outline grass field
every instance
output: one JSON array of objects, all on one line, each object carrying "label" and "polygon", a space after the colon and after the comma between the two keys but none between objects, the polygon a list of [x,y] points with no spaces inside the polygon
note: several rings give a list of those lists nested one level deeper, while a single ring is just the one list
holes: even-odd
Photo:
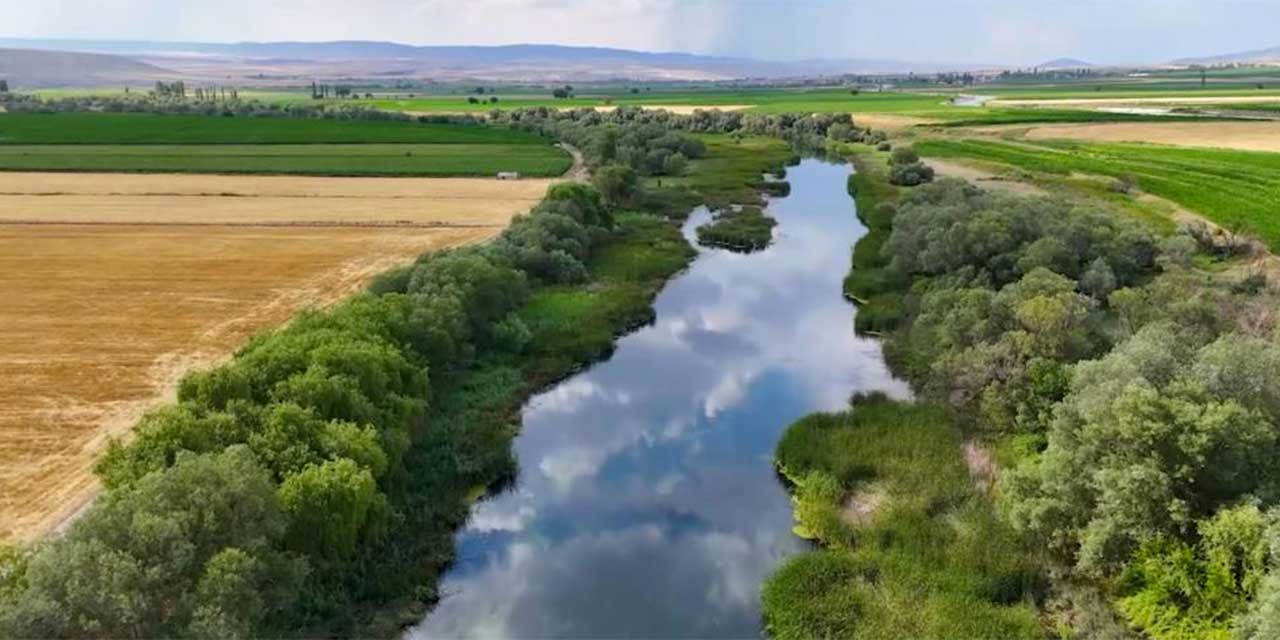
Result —
[{"label": "grass field", "polygon": [[1186,148],[1145,144],[1109,144],[1060,141],[960,140],[931,140],[917,143],[916,148],[922,155],[946,158],[970,158],[1007,165],[1030,171],[1062,175],[1077,173],[1101,175],[1119,178],[1131,176],[1142,190],[1174,202],[1220,225],[1241,230],[1256,236],[1274,250],[1280,250],[1280,154],[1244,151]]},{"label": "grass field", "polygon": [[[445,180],[62,174],[0,174],[0,217],[0,351],[0,488],[0,541],[31,538],[56,526],[96,490],[90,468],[108,437],[127,430],[145,408],[168,395],[181,372],[226,356],[256,331],[285,321],[301,308],[339,300],[363,286],[369,276],[431,249],[486,240],[541,197],[548,181]],[[15,217],[41,224],[13,224]]]},{"label": "grass field", "polygon": [[513,170],[529,176],[555,176],[563,173],[573,164],[569,155],[538,136],[503,128],[465,125],[406,122],[277,118],[230,118],[153,115],[76,113],[72,114],[0,114],[0,171],[39,171],[246,173],[321,175],[478,176]]}]

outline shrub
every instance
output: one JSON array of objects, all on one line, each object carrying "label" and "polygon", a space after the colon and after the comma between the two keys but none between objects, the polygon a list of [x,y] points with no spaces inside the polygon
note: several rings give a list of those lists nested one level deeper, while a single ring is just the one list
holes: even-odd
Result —
[{"label": "shrub", "polygon": [[896,163],[891,168],[889,180],[891,184],[899,186],[918,186],[932,181],[934,177],[934,169],[918,161],[906,164]]}]

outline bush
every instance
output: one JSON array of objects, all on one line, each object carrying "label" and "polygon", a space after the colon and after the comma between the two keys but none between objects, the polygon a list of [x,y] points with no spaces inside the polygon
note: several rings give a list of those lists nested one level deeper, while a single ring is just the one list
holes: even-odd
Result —
[{"label": "bush", "polygon": [[906,146],[904,147],[898,147],[893,149],[890,158],[890,165],[911,165],[919,162],[920,158],[913,148]]},{"label": "bush", "polygon": [[918,186],[932,181],[934,177],[934,169],[918,161],[905,164],[895,162],[890,171],[889,183],[898,186]]}]

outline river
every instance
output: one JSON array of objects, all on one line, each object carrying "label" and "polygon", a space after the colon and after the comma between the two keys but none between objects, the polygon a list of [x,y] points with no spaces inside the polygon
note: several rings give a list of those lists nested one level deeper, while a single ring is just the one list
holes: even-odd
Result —
[{"label": "river", "polygon": [[[810,159],[789,169],[790,196],[771,200],[768,210],[779,222],[772,247],[749,255],[705,248],[688,270],[672,279],[656,299],[656,322],[621,339],[612,357],[531,399],[523,411],[522,430],[514,445],[521,469],[515,486],[476,505],[466,527],[458,535],[458,560],[442,581],[442,600],[407,636],[411,638],[755,637],[761,635],[759,593],[762,582],[783,558],[806,547],[793,533],[790,499],[772,468],[772,450],[787,424],[812,411],[841,409],[855,390],[881,390],[905,398],[908,388],[887,371],[878,342],[853,335],[853,309],[840,295],[853,244],[864,232],[845,187],[849,166]],[[684,227],[687,237],[709,214],[699,210]]]}]

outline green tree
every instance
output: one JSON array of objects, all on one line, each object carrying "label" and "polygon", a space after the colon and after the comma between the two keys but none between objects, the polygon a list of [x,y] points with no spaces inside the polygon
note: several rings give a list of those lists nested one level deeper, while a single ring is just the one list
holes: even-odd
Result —
[{"label": "green tree", "polygon": [[290,548],[308,555],[333,561],[348,559],[354,554],[359,539],[377,499],[377,491],[372,474],[349,459],[340,459],[309,466],[301,472],[286,478],[279,488],[280,501],[290,518],[288,538]]},{"label": "green tree", "polygon": [[638,178],[635,171],[631,167],[618,164],[610,164],[597,169],[593,178],[593,184],[599,191],[610,205],[618,205],[628,202],[635,194],[638,183]]},{"label": "green tree", "polygon": [[290,603],[299,586],[305,565],[275,550],[288,525],[268,474],[246,447],[233,446],[220,454],[182,455],[171,468],[145,476],[132,485],[107,492],[61,541],[39,549],[30,559],[24,576],[28,587],[0,615],[0,635],[23,637],[172,637],[184,635],[197,617],[198,600],[193,597],[200,585],[215,582],[210,576],[225,572],[233,554],[256,569],[223,588],[223,604],[250,603],[246,610],[224,610],[241,622],[242,628],[255,629]]}]

